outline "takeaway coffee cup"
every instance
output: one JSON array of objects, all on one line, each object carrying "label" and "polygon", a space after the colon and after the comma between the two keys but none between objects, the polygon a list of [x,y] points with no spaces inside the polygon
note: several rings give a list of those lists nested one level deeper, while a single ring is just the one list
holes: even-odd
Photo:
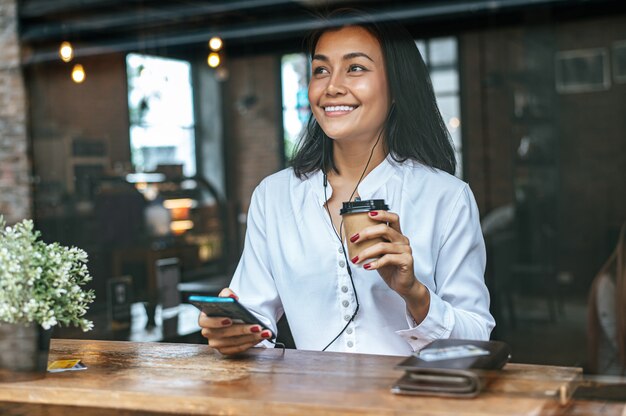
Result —
[{"label": "takeaway coffee cup", "polygon": [[[361,231],[368,226],[380,224],[380,221],[375,221],[367,214],[371,211],[387,210],[389,209],[384,200],[380,199],[373,200],[358,200],[351,202],[343,202],[343,206],[340,211],[343,220],[343,224],[347,241],[349,257],[351,259],[363,250],[379,242],[383,241],[382,238],[376,238],[354,243],[350,242],[350,237]],[[371,261],[375,260],[375,258],[363,260],[360,264],[365,264]]]}]

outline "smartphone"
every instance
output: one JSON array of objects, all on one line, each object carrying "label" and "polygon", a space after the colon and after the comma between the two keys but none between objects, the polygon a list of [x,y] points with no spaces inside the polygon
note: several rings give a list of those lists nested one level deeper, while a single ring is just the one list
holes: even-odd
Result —
[{"label": "smartphone", "polygon": [[235,323],[241,323],[245,324],[258,325],[263,329],[269,330],[273,333],[269,328],[259,320],[247,309],[236,300],[236,299],[228,297],[215,297],[193,295],[189,297],[189,302],[205,313],[208,317],[225,317],[229,318]]}]

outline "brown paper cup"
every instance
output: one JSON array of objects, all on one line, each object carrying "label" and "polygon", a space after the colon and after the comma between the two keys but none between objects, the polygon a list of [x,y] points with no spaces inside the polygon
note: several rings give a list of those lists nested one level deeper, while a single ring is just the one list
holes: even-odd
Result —
[{"label": "brown paper cup", "polygon": [[[354,214],[348,214],[344,215],[343,219],[349,258],[353,258],[365,249],[370,247],[384,240],[380,238],[371,239],[353,243],[350,241],[350,237],[357,233],[361,232],[365,228],[374,225],[380,224],[381,223],[370,218],[368,213],[358,213]],[[375,258],[373,258],[361,263],[362,264],[375,260]]]},{"label": "brown paper cup", "polygon": [[[378,238],[359,241],[358,239],[355,243],[350,242],[350,237],[368,227],[374,225],[380,224],[380,221],[373,220],[369,215],[369,211],[384,210],[389,210],[388,206],[384,202],[384,200],[366,200],[364,201],[359,200],[352,202],[344,202],[343,207],[340,212],[342,216],[349,257],[351,259],[358,255],[365,249],[385,240]],[[366,264],[376,259],[370,258],[361,261],[359,265]]]}]

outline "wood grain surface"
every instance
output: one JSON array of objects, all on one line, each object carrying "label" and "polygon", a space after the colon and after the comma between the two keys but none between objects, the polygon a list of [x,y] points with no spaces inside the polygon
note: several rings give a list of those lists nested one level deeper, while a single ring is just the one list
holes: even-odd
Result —
[{"label": "wood grain surface", "polygon": [[33,409],[42,404],[53,405],[49,409],[81,406],[83,411],[77,414],[107,414],[110,409],[125,415],[146,412],[177,414],[281,415],[418,415],[453,414],[466,415],[513,414],[571,414],[572,408],[559,406],[557,398],[560,387],[580,377],[581,371],[576,368],[509,364],[477,399],[396,396],[388,390],[402,372],[393,369],[402,357],[288,350],[284,354],[278,349],[254,349],[244,356],[233,358],[223,357],[205,345],[73,340],[54,340],[51,344],[50,360],[80,358],[87,366],[88,370],[46,374],[44,379],[22,382],[0,383],[0,414],[12,406],[29,406]]}]

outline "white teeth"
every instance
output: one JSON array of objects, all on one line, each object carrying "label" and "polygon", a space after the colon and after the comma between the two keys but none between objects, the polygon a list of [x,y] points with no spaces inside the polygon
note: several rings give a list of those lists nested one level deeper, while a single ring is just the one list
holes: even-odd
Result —
[{"label": "white teeth", "polygon": [[324,111],[329,112],[346,111],[350,111],[354,110],[355,107],[351,106],[327,106]]}]

